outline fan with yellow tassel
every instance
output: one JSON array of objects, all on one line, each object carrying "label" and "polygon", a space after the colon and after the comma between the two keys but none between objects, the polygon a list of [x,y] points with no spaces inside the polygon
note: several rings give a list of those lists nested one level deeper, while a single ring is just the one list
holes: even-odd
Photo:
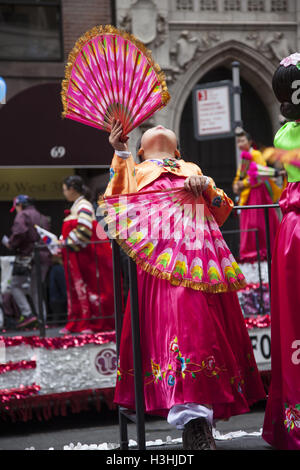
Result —
[{"label": "fan with yellow tassel", "polygon": [[129,133],[157,111],[166,105],[170,98],[164,75],[159,66],[154,61],[151,54],[142,43],[132,35],[124,31],[119,30],[109,25],[95,27],[83,35],[76,43],[69,56],[65,77],[62,86],[63,116],[87,125],[110,132],[113,119],[121,121],[123,132],[120,140],[126,141]]},{"label": "fan with yellow tassel", "polygon": [[183,188],[171,188],[157,191],[147,191],[103,197],[99,202],[98,214],[104,217],[103,224],[107,223],[109,234],[138,265],[145,271],[158,278],[168,280],[172,285],[190,287],[194,289],[212,293],[234,291],[245,287],[246,283],[245,278],[229,249],[215,220],[206,205],[202,194],[197,198]]}]

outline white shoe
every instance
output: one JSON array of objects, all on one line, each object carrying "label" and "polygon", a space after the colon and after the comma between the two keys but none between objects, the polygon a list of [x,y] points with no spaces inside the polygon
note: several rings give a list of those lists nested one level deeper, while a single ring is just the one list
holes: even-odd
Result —
[{"label": "white shoe", "polygon": [[63,329],[59,330],[59,334],[61,334],[65,335],[70,334],[70,331],[65,328],[61,328]]}]

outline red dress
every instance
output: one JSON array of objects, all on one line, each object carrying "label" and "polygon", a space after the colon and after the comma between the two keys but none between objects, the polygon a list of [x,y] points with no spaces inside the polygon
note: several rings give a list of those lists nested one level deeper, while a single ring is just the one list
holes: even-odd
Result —
[{"label": "red dress", "polygon": [[[264,213],[264,209],[247,209],[241,210],[240,221],[241,236],[240,241],[240,262],[252,262],[257,261],[257,255],[256,234],[252,231],[247,232],[246,230],[258,229],[259,252],[261,261],[266,260],[267,256],[266,230]],[[275,204],[269,194],[267,187],[265,183],[261,183],[258,187],[251,188],[248,200],[247,205],[256,205]],[[270,249],[272,254],[277,230],[279,226],[279,219],[275,208],[268,209],[270,232]]]},{"label": "red dress", "polygon": [[272,380],[266,410],[263,432],[263,438],[270,444],[278,449],[293,450],[300,450],[300,314],[300,271],[297,263],[300,259],[300,182],[289,183],[283,194],[279,203],[283,213],[283,218],[277,234],[272,262],[271,327],[272,349]]},{"label": "red dress", "polygon": [[[91,204],[83,198],[75,202],[68,217],[64,221],[62,229],[62,238],[67,241],[69,247],[62,250],[67,287],[68,305],[68,322],[65,328],[71,332],[81,332],[86,329],[95,332],[114,330],[114,304],[112,258],[111,246],[105,233],[94,217],[94,212]],[[101,241],[103,243],[91,244],[85,242]],[[93,317],[103,317],[94,321]]]}]

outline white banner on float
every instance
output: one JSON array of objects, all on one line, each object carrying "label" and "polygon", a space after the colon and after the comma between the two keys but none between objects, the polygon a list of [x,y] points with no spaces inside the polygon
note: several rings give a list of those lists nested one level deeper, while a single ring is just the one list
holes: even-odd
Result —
[{"label": "white banner on float", "polygon": [[6,362],[32,361],[36,361],[36,367],[31,369],[21,369],[9,371],[0,375],[0,390],[30,386],[34,383],[41,387],[39,395],[76,391],[90,389],[102,389],[115,387],[117,376],[117,366],[116,345],[113,341],[101,345],[90,344],[80,347],[75,347],[54,349],[50,349],[42,347],[33,348],[28,345],[13,346],[4,348]]},{"label": "white banner on float", "polygon": [[256,362],[259,370],[271,370],[271,328],[269,327],[267,328],[259,328],[249,329],[248,332],[252,345]]},{"label": "white banner on float", "polygon": [[101,379],[101,384],[104,389],[105,386],[110,387],[115,385],[117,369],[117,362],[116,343],[109,343],[100,346],[97,348],[93,347],[90,351],[90,358],[91,372],[97,380]]}]

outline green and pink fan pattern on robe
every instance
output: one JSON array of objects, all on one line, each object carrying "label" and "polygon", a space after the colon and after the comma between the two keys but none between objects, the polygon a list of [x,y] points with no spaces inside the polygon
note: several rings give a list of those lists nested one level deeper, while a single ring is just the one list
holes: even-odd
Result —
[{"label": "green and pink fan pattern on robe", "polygon": [[142,269],[161,279],[167,279],[174,285],[181,285],[212,293],[232,291],[245,287],[245,278],[224,240],[218,225],[200,195],[197,199],[183,188],[165,190],[151,191],[105,197],[99,203],[99,209],[108,225],[109,236],[116,240],[128,255],[132,257]]}]

